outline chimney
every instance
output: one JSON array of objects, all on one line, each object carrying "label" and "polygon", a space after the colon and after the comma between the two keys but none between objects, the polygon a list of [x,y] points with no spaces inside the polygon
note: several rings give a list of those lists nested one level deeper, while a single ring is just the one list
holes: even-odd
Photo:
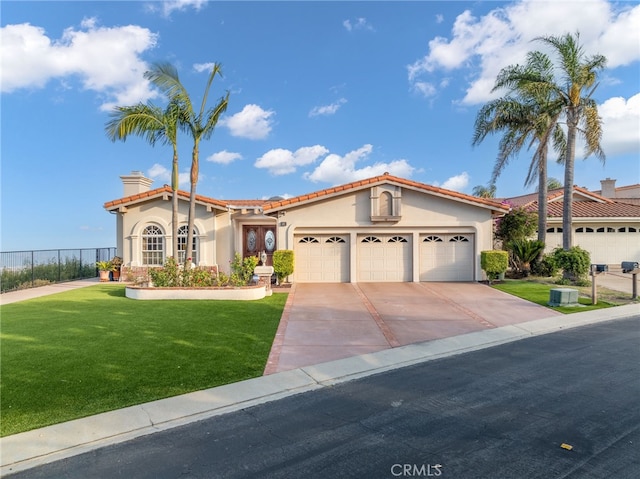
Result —
[{"label": "chimney", "polygon": [[153,180],[145,177],[141,171],[132,171],[130,175],[124,175],[120,176],[123,183],[124,189],[124,197],[130,196],[144,192],[149,191]]},{"label": "chimney", "polygon": [[614,179],[606,178],[605,180],[601,180],[601,196],[608,198],[615,198],[616,196],[615,184],[616,180]]}]

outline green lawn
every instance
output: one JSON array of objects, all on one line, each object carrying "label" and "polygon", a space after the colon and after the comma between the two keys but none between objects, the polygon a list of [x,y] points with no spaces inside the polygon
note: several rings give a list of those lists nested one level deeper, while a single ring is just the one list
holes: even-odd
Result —
[{"label": "green lawn", "polygon": [[93,286],[18,303],[3,305],[0,323],[0,360],[2,369],[0,379],[0,435],[4,436],[97,413],[260,376],[263,372],[286,300],[287,294],[278,294],[256,301],[135,301],[124,297],[124,286],[110,284]]},{"label": "green lawn", "polygon": [[552,307],[548,306],[550,294],[550,290],[554,288],[570,288],[570,286],[557,286],[559,285],[523,280],[506,280],[505,282],[494,284],[493,287],[497,289],[560,312],[565,313],[571,313],[582,312],[615,306],[615,304],[599,300],[597,305],[591,305],[591,298],[579,297],[579,303],[583,306],[571,307]]}]

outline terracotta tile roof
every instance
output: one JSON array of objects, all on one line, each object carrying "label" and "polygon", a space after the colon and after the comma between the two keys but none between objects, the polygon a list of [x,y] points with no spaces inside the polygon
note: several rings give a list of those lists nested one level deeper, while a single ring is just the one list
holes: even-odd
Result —
[{"label": "terracotta tile roof", "polygon": [[236,206],[237,207],[245,207],[249,208],[256,207],[261,207],[265,204],[269,202],[269,200],[257,199],[251,200],[218,200],[228,205],[226,206],[232,207]]},{"label": "terracotta tile roof", "polygon": [[[167,194],[172,194],[172,190],[167,184],[162,187],[158,188],[119,199],[104,203],[104,208],[108,210],[117,209],[117,207],[124,206],[159,197]],[[227,204],[224,202],[211,198],[200,195],[196,195],[196,200],[202,203],[211,205],[226,210]],[[186,199],[190,198],[190,193],[178,189],[178,196]]]},{"label": "terracotta tile roof", "polygon": [[[527,207],[535,202],[537,208],[538,193],[532,193],[528,194],[501,200],[517,207]],[[594,192],[582,187],[574,186],[574,194],[577,193],[592,199],[592,201],[597,202],[611,203],[615,201],[613,200],[602,196]],[[562,198],[564,194],[564,188],[559,188],[557,189],[549,190],[547,195],[548,203],[551,203]]]},{"label": "terracotta tile roof", "polygon": [[[640,204],[632,204],[604,197],[597,193],[578,186],[574,186],[574,192],[579,193],[588,200],[574,200],[573,205],[573,218],[596,218],[609,217],[613,218],[617,217],[624,218],[640,218]],[[561,188],[552,190],[548,193],[548,217],[562,217],[563,202],[561,200],[565,191]],[[538,211],[537,193],[533,193],[512,198],[507,198],[506,201],[516,207],[523,207],[529,211]]]},{"label": "terracotta tile roof", "polygon": [[[598,218],[605,217],[636,218],[640,219],[640,205],[633,205],[625,203],[614,202],[608,203],[600,203],[588,201],[573,201],[573,218]],[[562,217],[562,210],[563,206],[562,202],[553,202],[548,204],[548,217]],[[533,209],[537,211],[537,201]]]},{"label": "terracotta tile roof", "polygon": [[414,181],[401,178],[388,174],[384,174],[379,176],[361,180],[342,185],[336,186],[308,194],[286,199],[271,202],[264,205],[264,211],[274,211],[295,205],[304,204],[313,200],[331,196],[351,190],[356,190],[382,183],[389,182],[419,190],[424,191],[459,200],[506,212],[510,207],[496,200],[492,200],[476,197]]},{"label": "terracotta tile roof", "polygon": [[640,205],[640,198],[615,198],[615,201],[619,203],[625,203],[635,205]]}]

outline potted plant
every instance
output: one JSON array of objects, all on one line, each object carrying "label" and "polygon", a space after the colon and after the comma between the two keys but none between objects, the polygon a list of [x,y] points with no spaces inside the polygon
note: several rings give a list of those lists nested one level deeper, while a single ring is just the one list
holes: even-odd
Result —
[{"label": "potted plant", "polygon": [[113,271],[113,265],[111,261],[97,261],[96,265],[98,269],[101,283],[102,282],[110,280],[109,274]]},{"label": "potted plant", "polygon": [[111,263],[113,267],[112,272],[112,277],[114,281],[118,281],[120,279],[121,273],[121,267],[123,262],[122,260],[119,256],[115,256],[111,259]]}]

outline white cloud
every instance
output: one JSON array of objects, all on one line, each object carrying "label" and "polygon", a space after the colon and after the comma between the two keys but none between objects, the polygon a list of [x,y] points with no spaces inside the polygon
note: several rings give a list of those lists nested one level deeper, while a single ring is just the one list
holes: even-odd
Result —
[{"label": "white cloud", "polygon": [[206,63],[201,63],[195,64],[193,65],[194,69],[195,70],[200,73],[205,72],[210,73],[213,69],[216,64],[213,62],[210,62]]},{"label": "white cloud", "polygon": [[294,152],[286,149],[272,149],[256,160],[254,167],[268,169],[272,175],[283,175],[295,172],[298,167],[308,165],[313,163],[323,156],[327,154],[329,150],[320,145],[300,148]]},{"label": "white cloud", "polygon": [[144,72],[148,69],[147,64],[140,58],[141,54],[155,47],[158,36],[145,28],[134,25],[114,27],[98,27],[95,18],[84,19],[79,29],[68,27],[60,39],[51,39],[42,28],[28,23],[7,25],[0,30],[1,56],[0,81],[4,94],[23,88],[43,88],[50,80],[57,79],[66,87],[73,76],[80,79],[83,89],[97,92],[106,99],[100,109],[109,110],[116,104],[131,104],[157,96],[143,76]]},{"label": "white cloud", "polygon": [[412,88],[426,98],[433,96],[438,92],[436,88],[433,84],[426,82],[418,81],[413,83]]},{"label": "white cloud", "polygon": [[630,153],[634,153],[638,154],[640,151],[640,92],[627,100],[621,97],[611,98],[598,107],[598,111],[603,123],[603,137],[601,143],[603,149],[606,155]]},{"label": "white cloud", "polygon": [[147,11],[154,12],[160,12],[163,16],[168,17],[175,11],[184,11],[191,7],[197,11],[207,4],[208,0],[165,0],[161,2],[148,2],[145,4]]},{"label": "white cloud", "polygon": [[[156,163],[146,172],[149,178],[155,181],[163,182],[165,184],[171,185],[171,171],[162,165],[157,163]],[[190,176],[189,172],[179,173],[179,187],[184,188],[190,184]]]},{"label": "white cloud", "polygon": [[366,144],[360,148],[350,152],[343,156],[332,154],[328,155],[312,173],[305,173],[304,178],[314,182],[326,182],[334,185],[349,182],[380,175],[387,172],[397,176],[409,178],[415,169],[404,159],[393,161],[389,163],[382,163],[380,162],[360,168],[356,168],[356,163],[367,158],[373,150],[372,145]]},{"label": "white cloud", "polygon": [[436,17],[436,23],[440,24],[441,23],[444,21],[444,16],[441,14],[437,14]]},{"label": "white cloud", "polygon": [[373,31],[374,29],[372,25],[368,23],[367,19],[362,17],[358,17],[352,21],[348,19],[343,21],[343,25],[346,30],[350,32],[356,30],[364,30]]},{"label": "white cloud", "polygon": [[[599,53],[608,57],[608,67],[627,65],[640,59],[640,6],[635,5],[631,7],[623,3],[614,11],[613,6],[605,0],[596,0],[581,4],[578,9],[576,2],[541,2],[537,0],[523,0],[504,7],[498,7],[482,17],[476,17],[468,10],[457,16],[452,28],[450,38],[436,37],[429,41],[427,54],[407,67],[409,81],[413,86],[416,82],[439,83],[434,77],[443,72],[449,75],[452,70],[465,69],[471,73],[466,93],[461,102],[465,104],[480,104],[494,97],[490,92],[499,70],[510,64],[523,63],[527,52],[535,48],[543,49],[545,45],[531,41],[541,35],[561,35],[567,32],[581,31],[581,40],[588,54]],[[426,90],[430,96],[434,93],[430,90]]]},{"label": "white cloud", "polygon": [[438,186],[445,189],[461,192],[467,187],[469,183],[470,177],[467,172],[462,172],[461,174],[450,177],[445,182],[440,185],[436,182],[433,186]]},{"label": "white cloud", "polygon": [[219,124],[228,128],[232,136],[241,137],[251,139],[263,139],[267,137],[271,131],[273,122],[272,117],[276,112],[263,110],[260,106],[253,104],[249,104],[244,107],[242,111],[235,114],[229,117],[224,117],[220,119]]},{"label": "white cloud", "polygon": [[340,99],[333,103],[328,105],[314,107],[309,113],[309,117],[322,116],[327,116],[335,114],[340,107],[348,101],[344,98],[340,98]]},{"label": "white cloud", "polygon": [[224,150],[213,154],[206,158],[206,162],[207,161],[220,164],[225,164],[223,165],[229,164],[237,160],[241,160],[243,156],[239,153],[233,152],[229,152],[226,150]]}]

